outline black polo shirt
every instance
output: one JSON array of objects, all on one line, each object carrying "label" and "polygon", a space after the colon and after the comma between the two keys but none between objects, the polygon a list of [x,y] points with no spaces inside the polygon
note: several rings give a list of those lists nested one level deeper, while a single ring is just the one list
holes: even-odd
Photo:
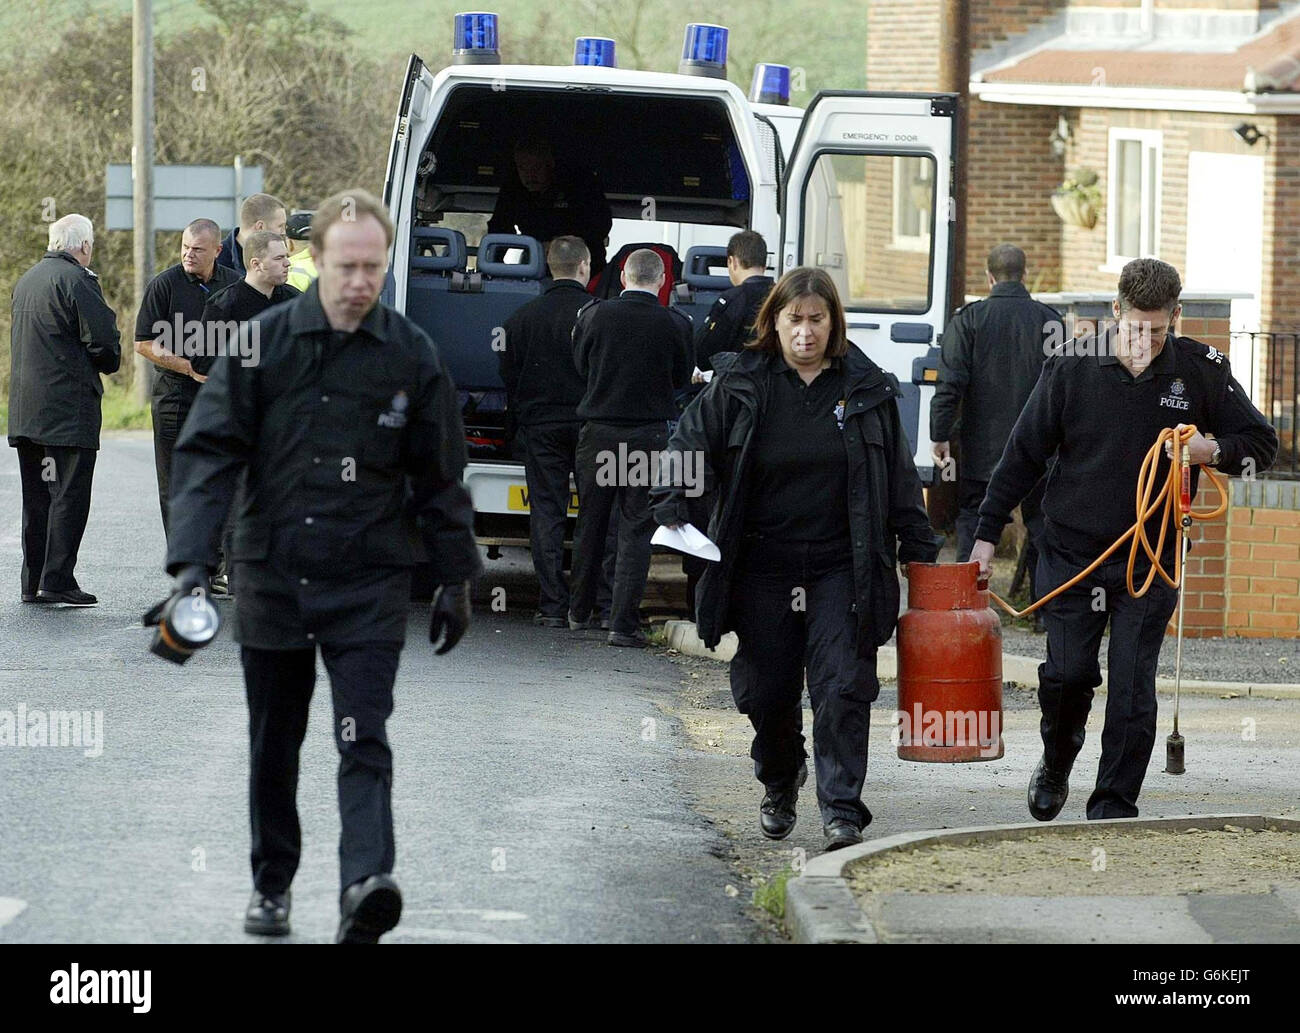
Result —
[{"label": "black polo shirt", "polygon": [[[1136,378],[1115,356],[1111,329],[1091,347],[1080,347],[1049,359],[1012,432],[979,511],[978,540],[996,542],[1012,511],[1042,475],[1049,457],[1057,456],[1043,495],[1046,548],[1081,565],[1091,561],[1134,523],[1139,469],[1159,432],[1184,422],[1220,439],[1222,472],[1240,474],[1247,459],[1256,473],[1269,468],[1277,448],[1276,433],[1232,376],[1225,354],[1192,339],[1168,336],[1161,351]],[[1171,570],[1177,534],[1167,534],[1161,563]],[[1147,537],[1154,544],[1159,534],[1162,510],[1147,520]],[[1169,462],[1161,452],[1156,473],[1158,487],[1168,474]],[[1193,496],[1198,489],[1199,466],[1191,469]]]},{"label": "black polo shirt", "polygon": [[[203,311],[202,320],[206,323],[217,320],[242,322],[253,319],[272,306],[298,297],[301,293],[298,289],[286,284],[274,286],[270,298],[249,284],[247,279],[240,279],[234,283],[222,288],[211,295]],[[191,359],[191,363],[199,373],[206,375],[213,363],[215,356],[203,356]]]},{"label": "black polo shirt", "polygon": [[[238,281],[240,276],[229,268],[217,264],[211,277],[206,283],[188,272],[178,263],[155,276],[145,288],[135,327],[135,341],[154,341],[160,336],[155,327],[159,322],[170,325],[167,340],[175,338],[176,315],[181,315],[183,333],[185,323],[201,323],[206,302],[219,290]],[[155,378],[153,382],[153,396],[156,401],[169,396],[191,403],[201,384],[192,378],[155,366]]]},{"label": "black polo shirt", "polygon": [[846,541],[846,550],[849,535],[848,462],[841,424],[844,416],[845,382],[842,359],[833,359],[831,365],[806,385],[796,371],[784,363],[769,378],[767,400],[754,433],[749,494],[745,509],[745,533],[798,542]]}]

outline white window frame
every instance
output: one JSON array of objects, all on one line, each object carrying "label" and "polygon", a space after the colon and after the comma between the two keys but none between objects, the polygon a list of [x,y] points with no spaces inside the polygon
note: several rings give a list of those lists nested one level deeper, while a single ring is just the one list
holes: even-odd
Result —
[{"label": "white window frame", "polygon": [[[1107,262],[1101,269],[1108,272],[1119,272],[1127,262],[1137,258],[1159,256],[1162,227],[1161,213],[1163,190],[1163,131],[1124,127],[1110,127],[1109,134],[1107,177]],[[1118,191],[1117,160],[1119,143],[1134,141],[1142,143],[1140,243],[1140,255],[1119,255],[1117,251],[1119,213],[1117,199]],[[1154,166],[1154,196],[1148,196]],[[1154,222],[1153,239],[1148,240],[1148,226]],[[1148,221],[1147,214],[1153,211],[1154,219]]]},{"label": "white window frame", "polygon": [[931,241],[933,233],[933,206],[929,210],[921,209],[922,219],[929,229],[928,233],[921,235],[910,235],[900,232],[901,201],[904,195],[903,171],[908,157],[921,161],[922,167],[930,173],[931,195],[934,191],[935,162],[932,155],[894,155],[892,241],[893,249],[929,254],[931,247]]}]

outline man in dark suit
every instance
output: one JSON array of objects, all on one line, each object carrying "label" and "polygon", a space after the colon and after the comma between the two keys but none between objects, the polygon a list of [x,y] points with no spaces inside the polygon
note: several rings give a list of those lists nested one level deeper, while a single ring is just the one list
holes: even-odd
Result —
[{"label": "man in dark suit", "polygon": [[653,250],[641,249],[630,255],[621,273],[624,290],[618,299],[591,303],[579,313],[573,339],[575,365],[588,384],[576,414],[585,421],[578,442],[579,515],[575,536],[574,587],[569,616],[571,628],[585,627],[590,619],[611,511],[618,505],[619,523],[608,643],[615,646],[645,647],[647,640],[640,626],[639,609],[649,569],[655,521],[649,506],[649,489],[668,439],[669,422],[677,418],[673,392],[689,383],[692,369],[691,322],[685,315],[660,305],[657,297],[665,276],[663,261]]},{"label": "man in dark suit", "polygon": [[470,621],[469,582],[482,568],[473,533],[473,506],[461,480],[467,452],[454,384],[433,343],[415,323],[379,302],[395,230],[381,201],[357,188],[326,199],[314,219],[311,245],[319,276],[304,295],[261,316],[260,362],[247,365],[231,356],[217,361],[177,444],[167,571],[176,577],[175,593],[206,592],[218,534],[243,472],[232,555],[239,591],[233,622],[243,665],[250,716],[250,799],[254,890],[245,918],[245,931],[268,936],[289,933],[290,887],[300,860],[301,838],[295,799],[299,756],[315,681],[317,647],[331,682],[341,824],[339,942],[375,942],[399,920],[402,897],[393,878],[392,754],[384,726],[393,709],[393,688],[407,625],[413,550],[406,513],[415,516],[437,587],[428,635],[443,654],[459,641]]},{"label": "man in dark suit", "polygon": [[69,214],[50,225],[48,251],[16,284],[12,295],[11,368],[7,440],[18,452],[23,497],[21,601],[91,607],[97,597],[81,590],[73,574],[88,515],[101,422],[102,375],[119,369],[121,352],[115,312],[106,304],[96,275],[88,268],[94,245],[92,221],[79,214]]}]

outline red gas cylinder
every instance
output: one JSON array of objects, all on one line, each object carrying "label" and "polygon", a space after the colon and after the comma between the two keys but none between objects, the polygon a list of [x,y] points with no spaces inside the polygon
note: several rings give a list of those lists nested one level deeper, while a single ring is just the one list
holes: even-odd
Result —
[{"label": "red gas cylinder", "polygon": [[988,581],[979,577],[978,562],[959,564],[908,564],[908,610],[899,618],[897,638],[898,664],[898,755],[901,759],[924,762],[972,762],[998,759],[1003,756],[1001,623],[989,605]]}]

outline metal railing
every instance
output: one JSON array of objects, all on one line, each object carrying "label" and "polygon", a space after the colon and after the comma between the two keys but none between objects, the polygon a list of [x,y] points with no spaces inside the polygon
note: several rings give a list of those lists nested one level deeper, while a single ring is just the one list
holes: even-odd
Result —
[{"label": "metal railing", "polygon": [[1234,376],[1247,391],[1255,404],[1275,428],[1279,439],[1279,451],[1272,468],[1260,476],[1267,478],[1300,479],[1300,439],[1296,432],[1297,409],[1300,405],[1300,331],[1233,331],[1230,336],[1230,358]]}]

